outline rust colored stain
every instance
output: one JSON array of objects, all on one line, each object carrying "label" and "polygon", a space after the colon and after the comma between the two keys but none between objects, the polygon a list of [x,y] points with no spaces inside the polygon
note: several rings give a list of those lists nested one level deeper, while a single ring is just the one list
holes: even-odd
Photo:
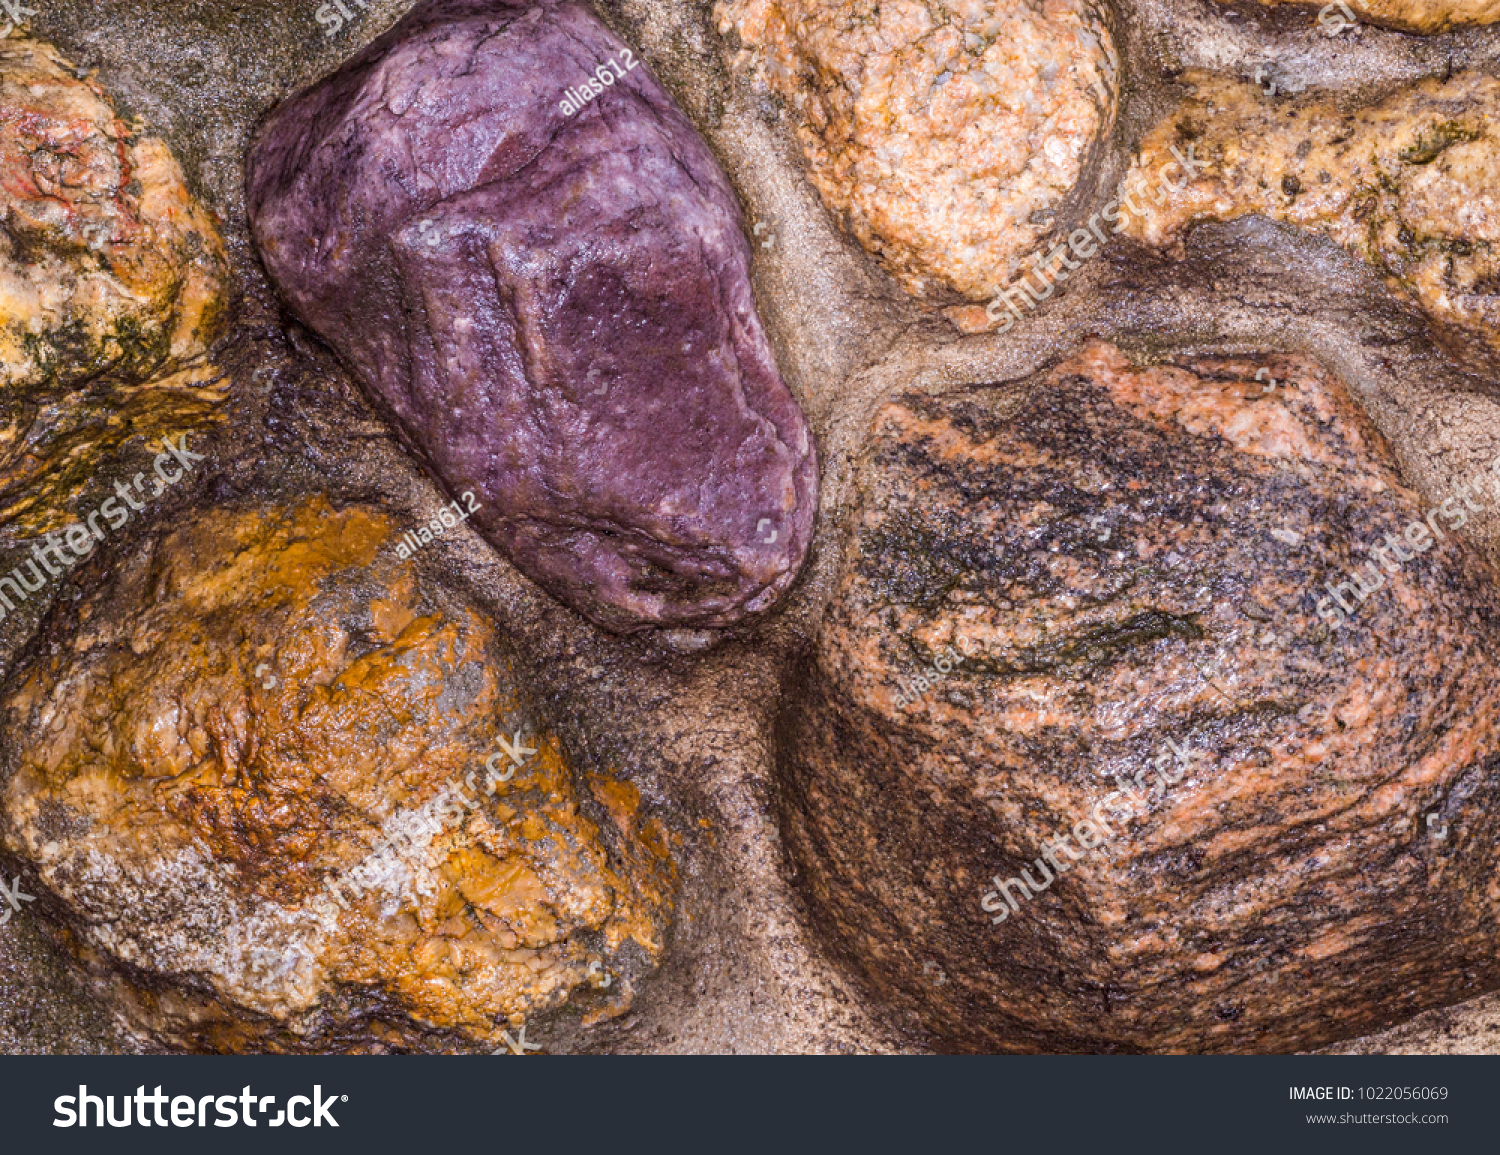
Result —
[{"label": "rust colored stain", "polygon": [[[593,804],[552,738],[528,726],[502,641],[478,612],[392,552],[393,524],[381,511],[312,498],[290,508],[209,511],[146,544],[77,609],[74,640],[25,668],[9,704],[12,771],[2,789],[4,845],[30,860],[78,935],[100,959],[130,962],[148,982],[122,985],[121,998],[142,1027],[162,1040],[235,1050],[373,1046],[375,1020],[419,1050],[447,1045],[442,1040],[498,1041],[499,1030],[559,1006],[590,981],[590,963],[627,972],[659,957],[676,877],[663,840],[627,783],[601,785],[603,828],[587,813]],[[485,763],[520,729],[533,752],[489,793]]]}]

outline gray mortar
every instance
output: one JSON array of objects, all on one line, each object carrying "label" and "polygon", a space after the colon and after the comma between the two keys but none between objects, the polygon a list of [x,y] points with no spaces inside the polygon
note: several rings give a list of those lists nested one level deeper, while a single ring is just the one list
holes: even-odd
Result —
[{"label": "gray mortar", "polygon": [[[1021,379],[1097,334],[1149,358],[1189,352],[1307,352],[1346,378],[1394,445],[1411,484],[1436,503],[1458,479],[1500,450],[1500,390],[1452,365],[1433,345],[1422,317],[1394,300],[1367,268],[1330,244],[1256,218],[1196,232],[1182,261],[1164,259],[1116,237],[1052,300],[1005,336],[961,337],[940,315],[915,305],[835,226],[806,179],[784,109],[727,78],[726,51],[702,0],[599,0],[599,14],[640,51],[718,153],[754,224],[756,294],[782,369],[817,433],[824,469],[818,534],[805,575],[767,620],[715,640],[681,634],[652,640],[609,638],[536,590],[465,527],[447,533],[420,557],[462,581],[516,643],[524,692],[578,765],[613,766],[668,813],[685,842],[679,912],[662,969],[640,984],[630,1015],[589,1029],[565,1012],[527,1031],[547,1052],[921,1052],[925,1040],[897,1030],[823,950],[788,876],[774,819],[777,781],[767,742],[788,664],[809,644],[842,564],[851,464],[875,406],[897,390]],[[53,0],[31,21],[31,30],[91,70],[119,104],[169,141],[195,186],[221,217],[237,276],[236,326],[216,356],[233,380],[230,420],[212,441],[211,460],[129,532],[132,538],[187,503],[324,490],[337,499],[376,500],[413,524],[431,518],[443,501],[316,340],[287,328],[247,238],[242,203],[243,154],[255,123],[276,100],[329,71],[401,16],[407,2],[376,0],[332,38],[314,20],[317,1]],[[1500,61],[1500,30],[1415,38],[1362,25],[1330,39],[1316,25],[1316,9],[1228,8],[1197,0],[1137,0],[1120,23],[1127,86],[1119,125],[1081,202],[1095,199],[1124,166],[1129,146],[1172,101],[1171,73],[1204,66],[1250,78],[1259,65],[1284,86],[1378,87]],[[0,928],[0,1053],[94,1052],[150,1049],[113,1025],[102,981],[79,975],[40,901]],[[1500,996],[1489,996],[1335,1048],[1342,1051],[1500,1052]],[[0,625],[0,662],[9,668],[45,603]],[[1471,521],[1470,537],[1500,563],[1500,517],[1489,511]],[[142,467],[138,452],[99,465],[98,490]],[[0,571],[17,543],[0,534]]]}]

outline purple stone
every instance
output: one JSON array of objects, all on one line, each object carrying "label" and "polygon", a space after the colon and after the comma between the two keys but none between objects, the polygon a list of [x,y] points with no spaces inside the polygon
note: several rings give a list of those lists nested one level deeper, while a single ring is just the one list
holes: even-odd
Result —
[{"label": "purple stone", "polygon": [[[252,229],[269,273],[303,321],[332,345],[451,494],[474,491],[477,528],[538,584],[603,627],[622,632],[653,626],[719,626],[768,607],[794,580],[810,542],[817,497],[815,449],[805,419],[779,374],[754,306],[740,209],[727,180],[699,135],[632,52],[579,3],[445,0],[422,5],[338,72],[275,109],[247,164]],[[603,90],[573,112],[570,98],[590,76]]]}]

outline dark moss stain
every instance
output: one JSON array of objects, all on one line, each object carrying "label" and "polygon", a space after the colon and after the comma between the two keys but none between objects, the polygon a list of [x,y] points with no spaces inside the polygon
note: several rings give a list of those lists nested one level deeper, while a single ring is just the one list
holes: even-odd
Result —
[{"label": "dark moss stain", "polygon": [[1134,650],[1171,638],[1195,642],[1206,635],[1193,616],[1180,616],[1156,609],[1136,614],[1120,623],[1103,625],[1058,634],[1037,645],[1020,649],[1013,660],[1007,661],[978,658],[967,660],[964,665],[965,671],[994,676],[1031,675],[1056,671],[1072,666],[1104,664],[1120,660]]},{"label": "dark moss stain", "polygon": [[935,613],[953,591],[971,583],[975,572],[983,569],[982,559],[969,550],[964,539],[957,539],[925,524],[922,519],[902,513],[888,518],[878,527],[860,534],[860,568],[885,601],[919,607],[927,614]]},{"label": "dark moss stain", "polygon": [[1430,136],[1426,132],[1419,134],[1417,143],[1403,150],[1398,156],[1402,163],[1412,165],[1425,165],[1430,163],[1444,151],[1455,144],[1479,139],[1480,133],[1455,122],[1444,122],[1433,127]]},{"label": "dark moss stain", "polygon": [[102,338],[91,337],[82,319],[68,322],[43,334],[27,333],[22,337],[23,349],[36,367],[37,383],[30,391],[54,389],[87,381],[111,371],[125,377],[147,376],[164,362],[169,355],[172,333],[161,326],[145,327],[137,316],[123,315]]}]

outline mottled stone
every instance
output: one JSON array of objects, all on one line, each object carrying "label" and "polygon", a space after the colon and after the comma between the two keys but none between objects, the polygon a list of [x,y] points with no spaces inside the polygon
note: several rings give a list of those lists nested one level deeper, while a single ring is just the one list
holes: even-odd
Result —
[{"label": "mottled stone", "polygon": [[[1317,9],[1317,23],[1322,34],[1335,36],[1357,23],[1369,23],[1385,27],[1429,34],[1466,26],[1491,24],[1500,18],[1500,4],[1493,0],[1334,0],[1330,3],[1315,0],[1309,6]],[[1269,6],[1305,2],[1305,0],[1258,0]]]},{"label": "mottled stone", "polygon": [[910,293],[941,300],[955,291],[973,300],[985,299],[1011,280],[1021,260],[1060,224],[1058,208],[1115,122],[1119,69],[1104,7],[1089,0],[964,0],[960,3],[911,0],[723,0],[715,7],[721,32],[735,31],[742,45],[735,66],[794,106],[810,178],[827,205]]},{"label": "mottled stone", "polygon": [[[809,545],[816,504],[816,467],[809,429],[779,374],[752,301],[741,215],[733,193],[706,145],[631,51],[579,4],[447,1],[424,4],[340,71],[275,111],[249,160],[248,198],[254,231],[268,269],[301,318],[337,349],[453,495],[473,489],[482,504],[475,525],[529,577],[600,625],[620,632],[652,626],[718,626],[768,607],[794,579]],[[578,110],[565,100],[612,60],[624,74]]]},{"label": "mottled stone", "polygon": [[[1364,552],[1430,511],[1398,477],[1391,451],[1339,382],[1305,359],[1220,360],[1138,369],[1113,347],[1097,344],[1031,382],[896,399],[882,409],[860,463],[853,554],[816,646],[778,725],[787,845],[816,927],[885,1000],[928,1029],[941,1047],[979,1050],[1288,1051],[1351,1036],[1500,985],[1496,959],[1500,774],[1500,643],[1492,567],[1453,533],[1465,511],[1435,519],[1440,540],[1384,573]],[[1371,566],[1382,583],[1344,620],[1323,586]],[[924,688],[912,680],[949,647],[959,659]],[[1486,477],[1479,502],[1500,503],[1500,483]]]},{"label": "mottled stone", "polygon": [[225,417],[221,408],[230,388],[227,375],[205,358],[185,369],[133,385],[107,378],[73,390],[0,398],[0,524],[18,542],[30,542],[63,528],[99,507],[111,492],[100,483],[112,475],[130,484],[134,465],[122,468],[132,450],[144,454],[139,463],[151,476],[150,460],[169,441],[191,436],[194,452],[206,444],[206,432]]},{"label": "mottled stone", "polygon": [[1455,351],[1464,354],[1481,342],[1491,365],[1500,365],[1500,135],[1493,114],[1500,101],[1500,80],[1476,73],[1422,81],[1375,102],[1351,108],[1325,92],[1272,101],[1256,86],[1209,74],[1193,73],[1184,78],[1190,95],[1143,140],[1128,180],[1130,184],[1172,158],[1170,150],[1191,141],[1202,167],[1194,180],[1157,198],[1138,198],[1143,211],[1131,217],[1128,234],[1156,247],[1178,246],[1192,224],[1257,213],[1322,233],[1378,269],[1392,287],[1416,300]]},{"label": "mottled stone", "polygon": [[210,215],[187,190],[181,169],[161,140],[143,136],[120,120],[97,84],[86,80],[50,45],[28,40],[0,39],[0,389],[19,392],[39,385],[66,386],[108,371],[137,381],[180,366],[205,351],[223,314],[227,271],[223,244]]},{"label": "mottled stone", "polygon": [[[334,509],[319,497],[291,507],[207,512],[146,543],[56,620],[48,643],[18,673],[7,702],[0,844],[27,863],[51,912],[85,956],[114,978],[125,1017],[158,1040],[213,1050],[335,1050],[397,1044],[426,1050],[468,1040],[500,1043],[502,1029],[581,997],[600,1014],[628,1005],[632,980],[659,956],[674,876],[663,831],[643,815],[629,783],[575,777],[552,738],[534,729],[516,692],[507,648],[476,608],[396,556],[398,529],[377,509]],[[622,998],[604,1007],[582,990],[609,985]]]}]

